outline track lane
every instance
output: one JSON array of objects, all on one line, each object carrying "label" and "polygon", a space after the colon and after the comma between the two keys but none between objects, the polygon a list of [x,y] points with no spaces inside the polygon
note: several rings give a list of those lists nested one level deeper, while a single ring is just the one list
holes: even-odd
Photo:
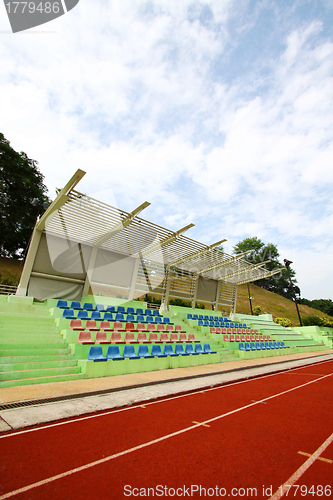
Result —
[{"label": "track lane", "polygon": [[[148,404],[143,408],[139,406],[129,411],[113,412],[100,418],[82,420],[75,425],[75,432],[73,429],[74,423],[70,425],[71,431],[64,431],[66,426],[54,427],[38,431],[39,437],[36,444],[36,433],[16,434],[9,441],[11,450],[22,448],[22,437],[25,442],[25,451],[30,460],[17,465],[13,471],[7,470],[6,475],[8,482],[5,487],[13,490],[13,482],[23,485],[32,480],[32,476],[39,478],[50,477],[52,470],[56,474],[100,458],[105,455],[126,449],[129,433],[131,446],[145,442],[150,438],[154,439],[165,434],[167,430],[172,432],[179,430],[195,421],[201,421],[216,417],[217,412],[234,411],[242,403],[251,404],[250,398],[260,398],[264,392],[268,398],[281,386],[292,388],[300,384],[300,377],[295,381],[290,380],[291,371],[278,375],[252,380],[246,383],[224,386],[218,389],[208,390],[179,398],[173,398],[163,402]],[[318,374],[318,366],[316,366],[317,373],[299,373],[307,382],[314,381]],[[260,412],[258,411],[259,403],[250,408],[256,409],[255,414],[260,415],[266,405],[260,402]],[[164,448],[164,443],[154,447],[153,456]],[[219,437],[225,445],[231,430]],[[85,440],[82,444],[82,435],[87,434],[94,437],[93,441]],[[246,430],[243,423],[237,431],[242,436]],[[193,451],[197,456],[200,451],[200,438],[198,437],[199,448]],[[145,457],[152,452],[146,448],[142,453]],[[105,465],[100,465],[94,468],[93,474],[97,474],[97,470]],[[197,431],[192,430],[191,434],[197,432],[208,429],[200,427]],[[322,369],[325,373],[330,372],[327,365]],[[90,472],[85,471],[84,476],[89,478]],[[39,491],[44,491],[50,488],[43,486]],[[59,484],[68,483],[64,480],[58,480]],[[112,464],[112,469],[118,469],[118,465]],[[312,383],[309,387],[317,385],[320,381]],[[294,395],[301,389],[289,393]],[[137,457],[142,452],[134,452]],[[8,463],[12,461],[8,454]],[[114,462],[123,461],[124,457]],[[256,439],[260,439],[260,432]],[[263,382],[267,387],[263,388]],[[1,442],[2,446],[6,439]]]}]

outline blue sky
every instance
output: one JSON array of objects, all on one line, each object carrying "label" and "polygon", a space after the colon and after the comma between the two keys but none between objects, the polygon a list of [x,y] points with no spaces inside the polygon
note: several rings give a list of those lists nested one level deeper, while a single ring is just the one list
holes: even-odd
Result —
[{"label": "blue sky", "polygon": [[191,222],[196,223],[187,236],[209,244],[226,237],[225,251],[232,253],[233,246],[244,238],[255,236],[278,247],[281,258],[292,260],[303,298],[333,298],[333,198],[332,194],[333,172],[333,3],[328,0],[212,0],[207,2],[180,0],[141,1],[137,0],[81,0],[73,10],[52,22],[24,32],[12,34],[4,5],[0,6],[0,112],[1,130],[15,149],[22,150],[38,161],[52,198],[56,187],[62,187],[78,167],[88,172],[77,188],[96,198],[130,211],[147,199],[153,204],[140,215],[175,231]]}]

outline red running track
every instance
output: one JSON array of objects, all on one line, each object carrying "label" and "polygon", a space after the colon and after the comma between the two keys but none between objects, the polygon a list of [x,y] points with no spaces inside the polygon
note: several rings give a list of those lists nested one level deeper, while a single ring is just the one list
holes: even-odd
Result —
[{"label": "red running track", "polygon": [[226,497],[279,499],[284,492],[284,498],[331,498],[333,471],[333,360],[280,373],[209,389],[128,408],[101,413],[12,433],[0,435],[1,462],[0,477],[0,498],[61,500],[112,499],[152,497],[217,498]]}]

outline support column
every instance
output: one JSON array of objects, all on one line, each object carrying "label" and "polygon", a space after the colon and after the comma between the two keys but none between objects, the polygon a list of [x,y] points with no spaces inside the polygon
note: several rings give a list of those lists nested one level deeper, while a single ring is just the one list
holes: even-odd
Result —
[{"label": "support column", "polygon": [[140,258],[138,256],[135,261],[134,267],[133,271],[131,284],[129,292],[128,300],[131,301],[134,299],[135,288],[136,284],[139,267],[140,262]]},{"label": "support column", "polygon": [[85,281],[82,293],[82,297],[88,295],[89,290],[91,281],[92,281],[92,277],[95,265],[98,250],[98,246],[94,246],[91,254],[87,270],[86,275]]},{"label": "support column", "polygon": [[221,282],[218,280],[217,284],[217,288],[215,300],[215,304],[214,311],[217,312],[218,310],[219,297],[220,291]]},{"label": "support column", "polygon": [[165,276],[166,282],[166,286],[162,299],[161,305],[159,310],[161,314],[162,313],[168,311],[168,304],[169,296],[171,281],[171,273],[170,266],[167,266],[166,271],[166,278]]},{"label": "support column", "polygon": [[36,229],[35,226],[32,236],[22,272],[20,282],[16,291],[16,295],[22,297],[27,295],[27,289],[36,255],[41,238],[42,232]]},{"label": "support column", "polygon": [[193,295],[192,300],[192,309],[195,309],[197,297],[198,283],[199,279],[199,275],[196,275],[195,279]]},{"label": "support column", "polygon": [[237,294],[237,285],[235,284],[233,284],[232,305],[231,308],[231,314],[235,314],[236,312]]}]

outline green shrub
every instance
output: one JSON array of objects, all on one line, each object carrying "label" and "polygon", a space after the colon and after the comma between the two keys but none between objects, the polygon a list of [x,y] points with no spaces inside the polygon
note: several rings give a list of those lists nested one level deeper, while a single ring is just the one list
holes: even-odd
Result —
[{"label": "green shrub", "polygon": [[315,315],[310,315],[303,318],[302,319],[303,326],[324,326],[324,320],[321,318]]},{"label": "green shrub", "polygon": [[253,307],[253,313],[254,315],[258,315],[261,314],[261,308],[260,306],[257,306]]},{"label": "green shrub", "polygon": [[292,322],[287,318],[275,318],[274,321],[275,323],[279,324],[284,327],[290,327],[292,326]]}]

